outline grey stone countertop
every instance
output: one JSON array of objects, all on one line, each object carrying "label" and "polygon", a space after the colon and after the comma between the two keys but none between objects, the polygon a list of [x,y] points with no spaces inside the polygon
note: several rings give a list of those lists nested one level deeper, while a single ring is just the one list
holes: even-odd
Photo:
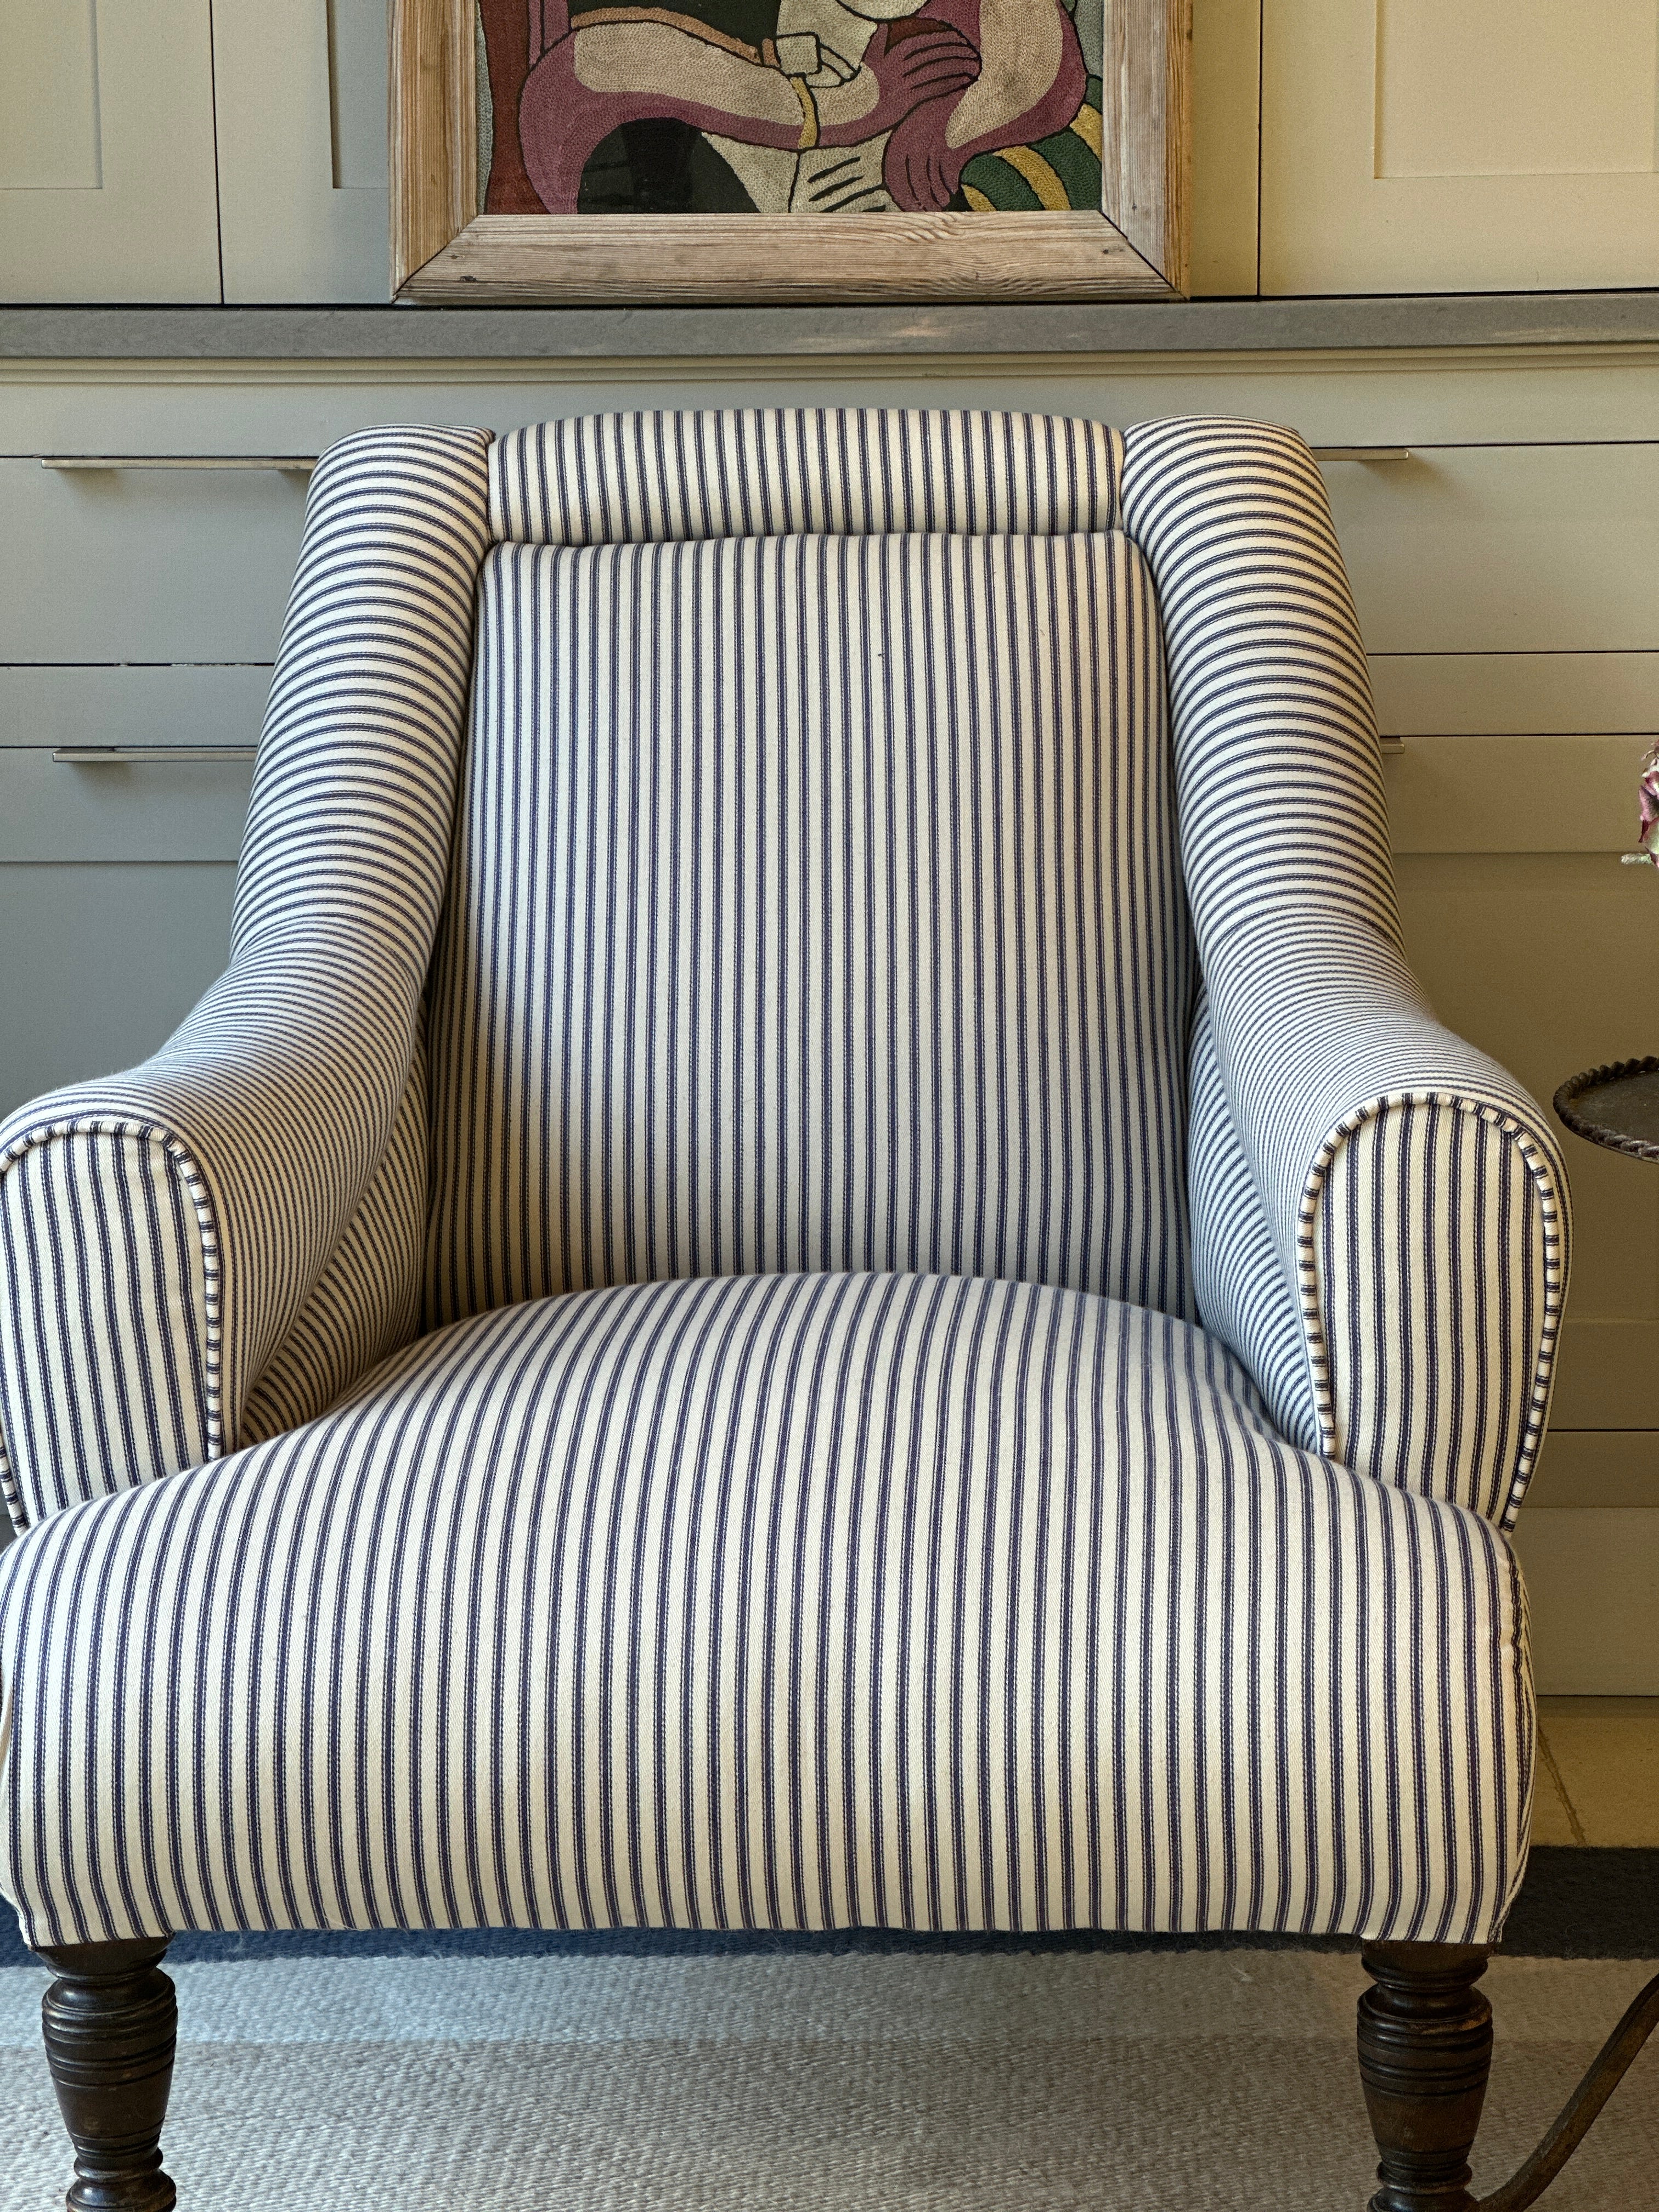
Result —
[{"label": "grey stone countertop", "polygon": [[860,356],[1121,355],[1146,353],[1356,351],[1659,343],[1659,290],[1616,292],[1206,301],[1109,304],[956,304],[751,307],[93,306],[0,307],[0,359],[283,361],[854,357]]}]

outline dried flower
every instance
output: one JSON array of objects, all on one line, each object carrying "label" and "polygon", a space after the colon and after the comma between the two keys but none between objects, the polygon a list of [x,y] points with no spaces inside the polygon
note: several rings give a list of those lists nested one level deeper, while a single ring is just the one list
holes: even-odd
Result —
[{"label": "dried flower", "polygon": [[1644,855],[1655,866],[1659,866],[1659,745],[1656,745],[1647,755],[1643,763],[1639,788],[1640,819],[1638,842]]}]

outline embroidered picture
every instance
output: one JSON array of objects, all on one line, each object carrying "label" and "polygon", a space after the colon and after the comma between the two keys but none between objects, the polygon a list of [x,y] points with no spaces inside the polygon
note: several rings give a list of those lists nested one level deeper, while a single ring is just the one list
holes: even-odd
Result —
[{"label": "embroidered picture", "polygon": [[568,0],[477,0],[479,198],[485,215],[982,213],[1101,210],[1103,0],[690,0],[682,6],[568,4]]}]

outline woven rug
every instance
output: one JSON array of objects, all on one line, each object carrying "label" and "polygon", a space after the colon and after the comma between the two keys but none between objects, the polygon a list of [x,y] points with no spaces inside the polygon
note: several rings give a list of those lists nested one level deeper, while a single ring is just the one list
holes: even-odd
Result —
[{"label": "woven rug", "polygon": [[[878,2208],[1162,2212],[1359,2212],[1374,2162],[1353,2062],[1353,2005],[1364,1977],[1347,1949],[1113,1942],[964,1948],[867,1937],[838,1942],[511,1937],[185,1940],[175,1948],[183,2033],[167,2144],[184,2212],[880,2212]],[[1498,2049],[1476,2179],[1492,2188],[1530,2147],[1655,1961],[1648,1959],[1516,1955],[1496,1957],[1486,1982],[1498,2020]],[[56,2212],[68,2174],[67,2154],[37,2041],[41,1967],[0,1963],[0,2212]],[[1547,2203],[1553,2212],[1659,2212],[1659,2049],[1645,2052]],[[1589,1863],[1616,1856],[1625,1891],[1653,1854],[1575,1854],[1565,1929],[1533,1939],[1536,1946],[1616,1953],[1629,1939],[1591,1924],[1582,1893],[1608,1887]]]}]

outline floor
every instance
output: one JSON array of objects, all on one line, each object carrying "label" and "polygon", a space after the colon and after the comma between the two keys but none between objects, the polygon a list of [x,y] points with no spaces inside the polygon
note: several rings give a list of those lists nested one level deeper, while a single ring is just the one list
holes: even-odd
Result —
[{"label": "floor", "polygon": [[1659,1698],[1556,1697],[1539,1700],[1540,1754],[1534,1806],[1532,1838],[1534,1844],[1659,1847]]}]

